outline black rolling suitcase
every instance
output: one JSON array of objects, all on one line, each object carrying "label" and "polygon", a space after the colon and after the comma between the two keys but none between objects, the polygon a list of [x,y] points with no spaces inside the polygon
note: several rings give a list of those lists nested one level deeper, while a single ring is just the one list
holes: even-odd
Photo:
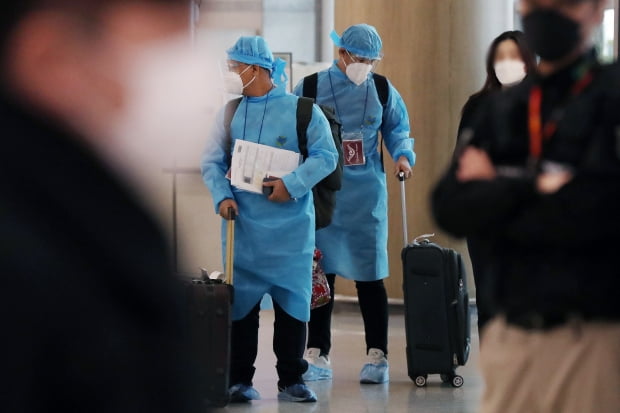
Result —
[{"label": "black rolling suitcase", "polygon": [[231,335],[231,308],[233,297],[232,277],[234,241],[234,213],[228,223],[226,270],[226,281],[210,280],[207,272],[203,270],[202,277],[198,279],[190,279],[187,285],[187,297],[192,358],[197,376],[198,386],[204,407],[222,407],[227,405],[229,401],[229,386]]},{"label": "black rolling suitcase", "polygon": [[402,252],[403,268],[403,284],[405,307],[405,325],[406,331],[408,374],[418,387],[425,386],[429,374],[440,374],[442,381],[456,387],[463,386],[463,378],[456,374],[456,367],[465,365],[469,356],[470,348],[470,330],[469,299],[467,290],[465,269],[461,256],[456,251],[442,247],[429,241],[430,235],[418,237],[411,244],[407,242],[405,196],[404,181],[401,176],[401,191],[403,211],[405,246]]}]

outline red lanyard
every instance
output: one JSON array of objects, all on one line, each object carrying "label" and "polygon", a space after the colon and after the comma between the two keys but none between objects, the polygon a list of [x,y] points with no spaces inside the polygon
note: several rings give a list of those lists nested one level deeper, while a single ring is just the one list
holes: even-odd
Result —
[{"label": "red lanyard", "polygon": [[[542,155],[543,145],[543,140],[549,140],[556,133],[560,119],[557,116],[550,119],[543,125],[542,118],[542,105],[543,93],[541,85],[537,85],[532,88],[529,98],[529,117],[530,155],[536,159],[540,159]],[[574,97],[582,93],[585,89],[593,80],[593,72],[589,68],[575,84],[571,91],[571,95]]]}]

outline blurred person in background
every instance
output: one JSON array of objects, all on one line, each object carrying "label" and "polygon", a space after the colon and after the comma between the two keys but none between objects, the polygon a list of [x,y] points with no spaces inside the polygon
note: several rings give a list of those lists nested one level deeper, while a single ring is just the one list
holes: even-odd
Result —
[{"label": "blurred person in background", "polygon": [[[0,404],[6,412],[196,412],[196,399],[187,357],[179,287],[172,274],[164,235],[136,193],[138,181],[131,170],[154,158],[152,152],[166,150],[173,144],[168,133],[179,125],[177,113],[186,113],[184,103],[172,98],[181,92],[185,81],[199,72],[184,44],[189,42],[186,1],[164,0],[24,0],[2,2],[0,9],[0,123],[3,131],[0,155],[0,321],[3,333],[0,342]],[[170,127],[157,133],[157,117],[163,114]]]},{"label": "blurred person in background", "polygon": [[433,194],[433,211],[440,225],[454,235],[478,237],[493,246],[490,297],[499,312],[485,329],[482,339],[481,367],[486,384],[481,413],[617,413],[620,409],[620,311],[617,298],[620,280],[616,266],[620,240],[620,111],[620,70],[617,64],[601,66],[592,45],[592,34],[602,20],[606,2],[602,0],[520,0],[524,31],[530,48],[541,58],[536,73],[518,85],[489,99],[472,129],[470,140]]},{"label": "blurred person in background", "polygon": [[[508,31],[501,34],[493,40],[487,54],[486,65],[487,78],[481,90],[471,96],[463,108],[457,136],[459,142],[465,143],[470,135],[475,117],[483,103],[490,95],[520,83],[529,74],[533,74],[536,70],[536,58],[528,46],[523,31]],[[476,287],[476,302],[479,333],[483,330],[493,313],[488,297],[488,284],[485,280],[487,276],[487,267],[489,250],[487,245],[474,237],[467,237],[467,244],[473,270],[473,275]]]},{"label": "blurred person in background", "polygon": [[487,76],[482,89],[470,96],[463,108],[461,121],[458,130],[459,136],[467,128],[472,126],[473,120],[483,100],[491,94],[519,84],[526,76],[535,72],[536,68],[536,58],[528,45],[523,32],[518,31],[507,31],[501,34],[493,40],[487,53],[486,62],[486,70]]}]

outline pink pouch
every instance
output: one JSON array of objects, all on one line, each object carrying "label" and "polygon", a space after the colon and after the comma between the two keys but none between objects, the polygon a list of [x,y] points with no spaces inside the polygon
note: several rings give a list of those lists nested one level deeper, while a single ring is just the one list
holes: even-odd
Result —
[{"label": "pink pouch", "polygon": [[320,264],[320,260],[322,259],[322,254],[319,249],[315,249],[313,262],[312,281],[312,288],[311,309],[319,308],[329,303],[331,299],[329,285],[324,272]]}]

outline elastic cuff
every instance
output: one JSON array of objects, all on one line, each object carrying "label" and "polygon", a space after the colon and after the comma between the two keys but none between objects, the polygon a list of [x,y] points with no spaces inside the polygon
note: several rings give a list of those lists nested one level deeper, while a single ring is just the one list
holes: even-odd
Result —
[{"label": "elastic cuff", "polygon": [[300,198],[304,196],[308,191],[305,185],[303,185],[295,173],[291,173],[283,177],[282,180],[287,190],[292,198]]},{"label": "elastic cuff", "polygon": [[368,346],[366,355],[368,355],[369,352],[372,348],[380,350],[383,352],[386,359],[389,357],[387,357],[388,355],[387,348],[383,348],[383,346]]},{"label": "elastic cuff", "polygon": [[396,152],[393,157],[393,158],[396,162],[401,156],[405,156],[408,160],[412,168],[415,164],[416,158],[416,153],[409,150],[402,150]]}]

